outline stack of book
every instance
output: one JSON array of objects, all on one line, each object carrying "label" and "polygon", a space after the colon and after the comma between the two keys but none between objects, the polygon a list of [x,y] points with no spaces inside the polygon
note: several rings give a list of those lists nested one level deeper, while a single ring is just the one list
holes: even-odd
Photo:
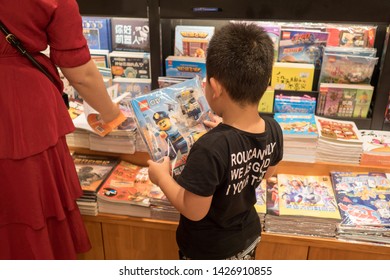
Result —
[{"label": "stack of book", "polygon": [[363,152],[361,157],[360,164],[365,165],[382,166],[386,166],[390,167],[390,131],[366,130],[360,130],[361,135],[363,140]]},{"label": "stack of book", "polygon": [[148,173],[148,168],[139,166],[125,161],[121,161],[102,185],[97,194],[97,199],[99,211],[101,213],[106,213],[124,215],[147,218],[151,218],[150,199],[154,198],[161,199],[164,195],[160,188],[155,185],[149,180]]},{"label": "stack of book", "polygon": [[359,164],[361,155],[363,150],[362,149],[363,141],[359,131],[356,125],[353,121],[349,121],[337,120],[315,116],[319,136],[316,154],[316,161],[321,162],[335,162],[351,164]]},{"label": "stack of book", "polygon": [[164,196],[165,197],[157,198],[151,198],[150,200],[151,218],[156,219],[175,221],[179,221],[180,217],[180,214],[176,208],[170,203],[168,199]]},{"label": "stack of book", "polygon": [[283,134],[283,149],[284,147],[283,156],[283,160],[288,161],[311,162],[315,162],[318,134],[314,114],[283,113],[275,113],[274,118],[281,126]]},{"label": "stack of book", "polygon": [[337,225],[340,220],[340,214],[337,205],[332,187],[330,176],[309,176],[286,174],[278,174],[276,179],[271,180],[267,186],[267,191],[270,195],[270,201],[267,200],[267,214],[265,220],[265,231],[269,232],[327,237],[332,237],[336,236]]},{"label": "stack of book", "polygon": [[81,186],[83,191],[83,195],[77,199],[77,203],[79,207],[81,214],[86,215],[90,215],[95,216],[98,214],[97,193],[106,179],[118,163],[120,159],[113,157],[102,156],[96,155],[88,155],[84,154],[74,153],[72,156]]},{"label": "stack of book", "polygon": [[384,244],[390,244],[390,173],[370,172],[331,172],[332,182],[341,214],[342,220],[338,228],[338,233],[337,238],[345,240],[349,240],[369,242]]}]

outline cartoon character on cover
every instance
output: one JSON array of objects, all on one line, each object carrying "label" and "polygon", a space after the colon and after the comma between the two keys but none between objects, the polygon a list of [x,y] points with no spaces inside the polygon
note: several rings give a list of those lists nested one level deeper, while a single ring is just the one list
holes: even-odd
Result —
[{"label": "cartoon character on cover", "polygon": [[178,102],[179,100],[181,111],[182,109],[182,114],[189,117],[196,121],[198,120],[201,115],[201,109],[199,104],[192,94],[194,94],[194,90],[190,89],[188,90],[183,91],[177,96]]},{"label": "cartoon character on cover", "polygon": [[161,111],[153,113],[153,119],[158,127],[160,131],[159,135],[168,142],[168,150],[167,155],[173,160],[176,156],[178,151],[185,155],[188,151],[188,146],[186,141],[175,126],[173,126],[171,121],[168,115],[165,111]]}]

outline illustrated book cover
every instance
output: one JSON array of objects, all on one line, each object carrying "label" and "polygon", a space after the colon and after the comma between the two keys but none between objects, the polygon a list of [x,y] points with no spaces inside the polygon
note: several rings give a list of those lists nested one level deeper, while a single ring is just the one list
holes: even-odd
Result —
[{"label": "illustrated book cover", "polygon": [[[301,92],[279,90],[275,90],[274,107],[274,113],[292,113],[311,114],[315,113],[317,92],[309,92],[299,91]],[[297,93],[302,93],[299,95],[295,94]]]},{"label": "illustrated book cover", "polygon": [[374,87],[370,85],[358,84],[346,84],[324,83],[320,83],[319,90],[319,95],[317,109],[317,114],[321,116],[334,117],[366,118],[370,107],[371,101],[373,95]]},{"label": "illustrated book cover", "polygon": [[312,176],[304,175],[282,174],[277,175],[279,194],[279,202],[280,216],[286,215],[303,216],[321,218],[335,219],[337,220],[341,219],[340,213],[338,208],[333,190],[330,176]]},{"label": "illustrated book cover", "polygon": [[298,63],[275,62],[272,70],[271,85],[275,90],[281,89],[282,90],[308,91],[311,91],[313,86],[314,72],[314,64]]},{"label": "illustrated book cover", "polygon": [[96,194],[98,190],[104,181],[119,162],[119,159],[115,157],[104,156],[98,155],[91,155],[75,153],[72,156],[76,169],[81,186],[84,194]]},{"label": "illustrated book cover", "polygon": [[131,51],[150,52],[150,43],[149,24],[149,20],[146,18],[134,18],[116,17],[111,18],[112,42],[112,51]]},{"label": "illustrated book cover", "polygon": [[278,54],[278,61],[282,62],[305,63],[310,63],[315,65],[316,67],[320,67],[322,59],[323,50],[326,45],[328,38],[328,33],[326,32],[304,29],[295,30],[293,29],[282,29],[280,39]]},{"label": "illustrated book cover", "polygon": [[363,141],[360,133],[354,121],[350,121],[338,120],[323,117],[315,116],[319,137],[325,140],[332,141],[348,143],[353,144],[358,144],[362,145]]},{"label": "illustrated book cover", "polygon": [[168,56],[165,60],[166,76],[170,77],[183,78],[193,78],[198,76],[202,79],[206,77],[206,65],[205,58],[194,57],[176,56]]},{"label": "illustrated book cover", "polygon": [[365,225],[390,226],[390,173],[372,172],[331,172],[332,181],[342,217],[342,225],[356,226]]},{"label": "illustrated book cover", "polygon": [[283,135],[285,137],[291,137],[318,138],[317,128],[315,119],[314,114],[290,113],[274,113],[274,119],[278,122],[282,129]]},{"label": "illustrated book cover", "polygon": [[112,50],[111,33],[111,19],[107,17],[91,17],[83,16],[82,19],[83,34],[87,42],[89,49],[93,50],[94,49],[106,50],[110,51]]},{"label": "illustrated book cover", "polygon": [[169,156],[172,165],[173,175],[179,175],[183,168],[190,149],[195,141],[208,131],[203,122],[207,118],[209,107],[203,92],[200,78],[194,78],[168,87],[152,90],[149,94],[132,99],[131,103],[138,126],[138,130],[147,146],[150,155],[153,160],[157,161],[165,156]]},{"label": "illustrated book cover", "polygon": [[177,25],[175,28],[175,41],[174,56],[185,56],[205,58],[206,57],[208,44],[213,35],[215,30],[215,26],[204,26],[182,25]]},{"label": "illustrated book cover", "polygon": [[122,160],[113,170],[102,185],[97,194],[98,198],[104,200],[117,203],[122,203],[138,205],[148,207],[150,206],[150,198],[162,199],[165,196],[160,188],[151,182],[148,175],[148,168],[136,165]]},{"label": "illustrated book cover", "polygon": [[150,67],[150,53],[146,52],[134,52],[114,51],[109,54],[111,69],[113,78],[121,77],[124,78],[134,78],[149,79],[151,78]]}]

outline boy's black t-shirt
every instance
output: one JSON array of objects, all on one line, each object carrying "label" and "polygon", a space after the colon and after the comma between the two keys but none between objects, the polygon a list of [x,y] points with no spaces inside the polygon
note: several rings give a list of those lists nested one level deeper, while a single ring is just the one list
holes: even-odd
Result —
[{"label": "boy's black t-shirt", "polygon": [[265,132],[258,134],[245,132],[221,123],[199,139],[191,149],[185,167],[177,181],[184,189],[201,196],[214,196],[208,214],[200,221],[192,221],[181,215],[176,237],[180,249],[185,256],[194,259],[222,259],[230,257],[245,249],[260,235],[261,228],[259,218],[254,206],[256,202],[255,188],[258,187],[268,167],[276,165],[283,158],[283,136],[280,126],[273,118],[263,117],[265,124]]}]

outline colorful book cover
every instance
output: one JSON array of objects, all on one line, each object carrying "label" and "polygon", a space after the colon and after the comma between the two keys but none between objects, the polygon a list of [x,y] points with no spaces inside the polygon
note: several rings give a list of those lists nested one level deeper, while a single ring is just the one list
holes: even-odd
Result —
[{"label": "colorful book cover", "polygon": [[363,152],[366,153],[372,153],[377,154],[390,155],[390,131],[374,130],[359,130],[361,134],[363,141]]},{"label": "colorful book cover", "polygon": [[205,58],[190,57],[178,56],[168,56],[165,61],[166,72],[166,76],[172,77],[183,78],[193,78],[198,76],[202,79],[206,77],[206,67]]},{"label": "colorful book cover", "polygon": [[327,46],[340,46],[354,48],[358,47],[373,48],[375,40],[377,26],[369,25],[351,25],[333,24],[329,24],[326,29],[329,34]]},{"label": "colorful book cover", "polygon": [[154,198],[161,199],[165,196],[161,189],[150,181],[148,174],[148,168],[139,166],[125,161],[121,161],[107,178],[96,195],[101,199],[118,203],[125,203],[143,206],[147,207],[150,206],[150,198]]},{"label": "colorful book cover", "polygon": [[277,177],[273,176],[267,179],[262,179],[265,180],[266,186],[266,209],[267,207],[266,213],[271,215],[275,215],[278,216],[279,214],[279,193]]},{"label": "colorful book cover", "polygon": [[205,58],[206,57],[208,44],[213,35],[215,30],[215,26],[197,26],[187,25],[189,26],[181,25],[177,25],[175,28],[175,43],[174,56],[185,56]]},{"label": "colorful book cover", "polygon": [[256,189],[255,191],[256,193],[256,201],[255,208],[258,214],[266,214],[267,210],[266,199],[266,181],[267,180],[263,179],[260,184]]},{"label": "colorful book cover", "polygon": [[377,65],[378,57],[372,57],[342,54],[332,54],[325,51],[319,79],[319,83],[330,83],[353,84],[370,84],[371,79],[376,63]]},{"label": "colorful book cover", "polygon": [[284,90],[307,91],[311,91],[313,86],[314,72],[314,64],[291,63],[283,62],[275,62],[273,68],[272,72],[271,85],[275,90],[279,89]]},{"label": "colorful book cover", "polygon": [[324,32],[306,29],[297,30],[289,29],[282,29],[280,39],[278,54],[278,61],[283,62],[305,63],[309,63],[314,64],[319,67],[321,64],[323,50],[326,45],[328,38],[328,33]]},{"label": "colorful book cover", "polygon": [[83,33],[86,40],[89,48],[92,49],[108,50],[111,51],[112,49],[111,34],[111,19],[104,17],[89,17],[83,16],[82,19]]},{"label": "colorful book cover", "polygon": [[109,68],[110,67],[109,54],[109,50],[92,49],[90,50],[91,58],[95,63],[97,67],[105,68]]},{"label": "colorful book cover", "polygon": [[113,85],[118,85],[118,93],[121,94],[128,92],[130,92],[130,96],[133,98],[137,96],[143,95],[149,93],[151,90],[151,79],[147,79],[127,78],[117,77],[112,80]]},{"label": "colorful book cover", "polygon": [[[276,90],[275,92],[274,109],[274,113],[292,113],[311,114],[315,114],[316,102],[316,97],[305,94],[302,90],[303,95],[288,95],[291,93],[297,93],[293,91],[288,91]],[[306,92],[312,95],[316,95],[316,92]]]},{"label": "colorful book cover", "polygon": [[74,153],[72,156],[83,192],[88,193],[96,193],[104,181],[111,172],[115,166],[119,163],[119,159],[114,157],[103,156],[95,155],[90,155]]},{"label": "colorful book cover", "polygon": [[353,143],[358,144],[363,142],[361,135],[355,123],[356,122],[351,121],[337,120],[332,119],[323,117],[315,116],[319,137],[325,140],[334,141],[339,141],[349,143]]},{"label": "colorful book cover", "polygon": [[333,190],[330,176],[310,176],[286,174],[277,174],[277,180],[278,178],[280,216],[285,215],[304,216],[311,217],[335,219],[337,220],[341,218]]},{"label": "colorful book cover", "polygon": [[282,128],[283,136],[294,137],[318,138],[318,134],[315,119],[314,114],[290,113],[275,113],[274,118],[279,124]]},{"label": "colorful book cover", "polygon": [[114,79],[115,78],[119,77],[126,78],[151,79],[150,66],[150,53],[144,52],[121,52],[118,51],[109,53],[112,74]]},{"label": "colorful book cover", "polygon": [[341,224],[350,226],[361,225],[365,225],[390,226],[390,173],[368,172],[363,172],[359,173],[355,172],[331,172],[331,176],[338,204],[342,218]]},{"label": "colorful book cover", "polygon": [[274,96],[274,90],[272,87],[268,87],[264,93],[262,97],[259,102],[258,107],[258,112],[263,113],[271,113],[273,112]]},{"label": "colorful book cover", "polygon": [[149,26],[149,22],[147,18],[124,18],[115,17],[111,18],[112,40],[112,51],[130,51],[150,52],[150,41]]},{"label": "colorful book cover", "polygon": [[202,122],[207,116],[209,108],[201,86],[201,81],[198,77],[184,82],[167,87],[151,91],[149,94],[132,99],[131,103],[138,126],[138,130],[146,143],[150,155],[153,160],[157,161],[165,156],[169,156],[171,163],[174,176],[179,175],[184,167],[189,151],[195,141],[208,131]]}]

